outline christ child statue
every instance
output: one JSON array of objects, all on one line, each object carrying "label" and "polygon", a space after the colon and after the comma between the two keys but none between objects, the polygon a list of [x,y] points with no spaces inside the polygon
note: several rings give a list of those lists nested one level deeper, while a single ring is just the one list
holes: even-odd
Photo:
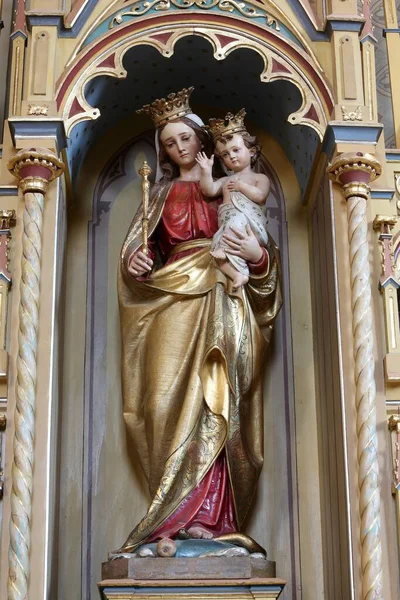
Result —
[{"label": "christ child statue", "polygon": [[215,153],[223,162],[225,166],[232,174],[214,181],[212,175],[214,156],[208,158],[204,152],[198,153],[196,159],[201,168],[200,183],[201,190],[207,197],[223,196],[223,201],[218,210],[218,230],[214,236],[210,252],[225,275],[232,280],[234,291],[247,283],[249,278],[249,269],[246,261],[239,256],[239,252],[226,244],[226,240],[233,241],[232,231],[239,237],[246,233],[253,232],[261,246],[266,246],[268,241],[266,226],[265,204],[270,188],[270,181],[267,175],[256,173],[252,170],[260,156],[261,148],[256,137],[250,135],[245,128],[244,122],[245,110],[241,109],[236,115],[228,113],[224,119],[209,119],[209,129],[215,144]]}]

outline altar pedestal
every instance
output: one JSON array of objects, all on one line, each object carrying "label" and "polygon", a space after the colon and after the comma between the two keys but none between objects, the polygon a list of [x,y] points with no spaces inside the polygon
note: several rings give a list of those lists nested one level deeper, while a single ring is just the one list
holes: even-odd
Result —
[{"label": "altar pedestal", "polygon": [[129,579],[122,580],[104,580],[98,584],[102,600],[161,600],[181,598],[187,600],[265,600],[278,599],[286,583],[284,580],[273,578],[266,579],[258,578],[250,579],[212,580],[185,581],[179,580],[160,581],[154,580],[141,581]]},{"label": "altar pedestal", "polygon": [[253,599],[266,600],[278,598],[286,584],[284,580],[275,578],[275,563],[264,559],[247,557],[151,558],[130,558],[122,557],[102,564],[102,580],[99,584],[101,600],[155,600],[181,598],[188,600],[238,600]]}]

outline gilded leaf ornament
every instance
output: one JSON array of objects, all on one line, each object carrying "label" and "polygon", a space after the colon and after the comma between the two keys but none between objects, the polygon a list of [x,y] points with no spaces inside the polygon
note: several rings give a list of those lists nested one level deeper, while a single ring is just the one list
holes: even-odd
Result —
[{"label": "gilded leaf ornament", "polygon": [[126,17],[135,17],[144,15],[153,9],[156,11],[167,11],[174,8],[183,9],[194,7],[206,10],[217,8],[222,11],[232,13],[236,11],[243,16],[251,18],[261,18],[265,17],[267,26],[272,27],[279,31],[280,27],[276,19],[266,13],[260,11],[244,2],[238,2],[235,0],[145,0],[130,7],[128,11],[124,10],[114,16],[110,22],[109,27],[111,29],[121,24]]}]

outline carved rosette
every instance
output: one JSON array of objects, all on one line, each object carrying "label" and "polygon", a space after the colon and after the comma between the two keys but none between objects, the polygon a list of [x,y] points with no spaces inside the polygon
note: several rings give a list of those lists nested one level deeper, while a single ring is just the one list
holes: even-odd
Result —
[{"label": "carved rosette", "polygon": [[358,450],[358,476],[360,492],[360,515],[361,519],[360,534],[362,553],[362,599],[383,599],[382,582],[382,563],[379,474],[376,417],[376,391],[374,373],[374,347],[372,301],[370,282],[371,275],[368,257],[368,226],[366,212],[367,201],[370,193],[369,183],[381,174],[381,164],[371,155],[361,152],[340,154],[328,169],[329,178],[342,186],[342,191],[348,202],[348,222],[349,256],[351,272],[353,343],[355,366]]},{"label": "carved rosette", "polygon": [[22,260],[19,317],[19,344],[17,362],[16,404],[15,413],[14,455],[12,469],[11,511],[10,532],[8,595],[8,600],[21,600],[27,598],[30,567],[30,542],[32,483],[34,455],[35,416],[36,394],[36,365],[41,267],[42,219],[44,197],[50,181],[61,175],[64,169],[63,163],[47,149],[33,148],[19,151],[9,162],[8,168],[19,180],[19,186],[24,194],[25,199]]}]

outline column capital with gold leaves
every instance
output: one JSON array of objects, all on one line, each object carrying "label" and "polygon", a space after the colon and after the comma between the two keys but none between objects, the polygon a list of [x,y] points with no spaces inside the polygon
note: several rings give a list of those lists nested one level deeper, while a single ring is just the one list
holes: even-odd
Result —
[{"label": "column capital with gold leaves", "polygon": [[380,162],[372,155],[367,153],[361,152],[348,152],[339,154],[333,161],[328,170],[331,179],[342,186],[342,192],[347,200],[354,196],[360,196],[366,199],[369,199],[370,190],[369,183],[373,181],[380,176],[382,168]]},{"label": "column capital with gold leaves", "polygon": [[31,148],[21,150],[9,161],[8,168],[13,175],[19,179],[19,187],[24,194],[28,192],[38,192],[45,195],[48,189],[49,183],[61,175],[64,170],[64,164],[56,155],[47,148]]}]

